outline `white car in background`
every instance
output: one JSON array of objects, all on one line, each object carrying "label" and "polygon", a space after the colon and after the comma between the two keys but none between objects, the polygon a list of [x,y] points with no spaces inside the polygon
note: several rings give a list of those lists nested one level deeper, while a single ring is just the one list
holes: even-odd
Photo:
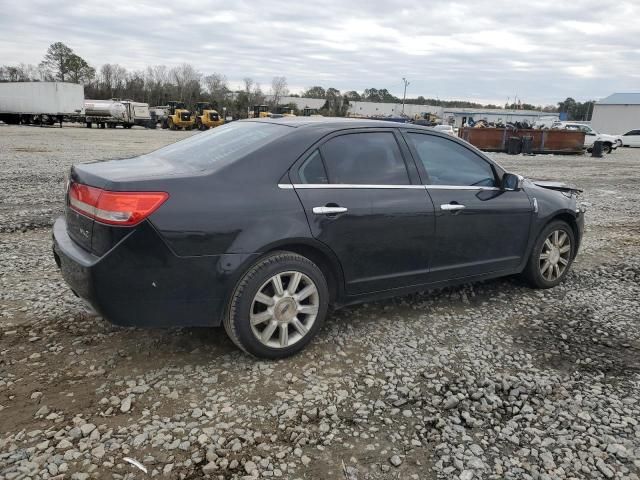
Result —
[{"label": "white car in background", "polygon": [[632,147],[640,147],[640,129],[635,129],[637,130],[632,130],[624,134],[617,137],[619,142],[619,146]]},{"label": "white car in background", "polygon": [[451,125],[437,125],[433,127],[434,130],[454,136],[456,136],[454,129]]},{"label": "white car in background", "polygon": [[603,145],[603,151],[606,153],[610,153],[619,146],[621,145],[620,141],[618,136],[600,133],[596,131],[590,126],[582,123],[566,122],[557,122],[553,124],[552,128],[582,131],[585,133],[585,140],[584,145],[589,153],[590,152],[595,141],[602,141]]}]

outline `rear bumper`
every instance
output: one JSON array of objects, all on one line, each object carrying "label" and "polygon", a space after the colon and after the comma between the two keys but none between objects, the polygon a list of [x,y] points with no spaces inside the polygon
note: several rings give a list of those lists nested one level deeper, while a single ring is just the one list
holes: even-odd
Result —
[{"label": "rear bumper", "polygon": [[114,324],[139,327],[216,326],[220,324],[229,293],[244,265],[252,260],[254,255],[239,254],[191,257],[179,257],[169,249],[152,226],[146,222],[134,229],[114,247],[102,256],[97,256],[83,249],[68,236],[65,218],[57,218],[53,228],[53,248],[56,261],[66,282],[78,296],[88,301],[95,310]]}]

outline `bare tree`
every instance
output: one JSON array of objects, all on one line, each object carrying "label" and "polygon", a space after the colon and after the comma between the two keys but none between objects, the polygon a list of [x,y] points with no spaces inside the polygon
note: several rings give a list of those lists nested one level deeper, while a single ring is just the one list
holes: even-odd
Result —
[{"label": "bare tree", "polygon": [[250,95],[253,88],[254,83],[253,79],[249,77],[245,77],[243,80],[244,86],[244,91],[249,95]]},{"label": "bare tree", "polygon": [[195,69],[191,64],[184,63],[171,69],[170,74],[171,80],[175,83],[180,99],[189,104],[194,102],[200,94],[200,81],[202,74]]},{"label": "bare tree", "polygon": [[226,101],[229,91],[227,80],[224,75],[218,73],[214,73],[203,78],[204,84],[209,94],[210,99],[216,108],[220,108]]},{"label": "bare tree", "polygon": [[282,97],[286,96],[288,93],[288,88],[287,84],[286,77],[282,76],[277,76],[272,78],[271,94],[272,98],[271,100],[274,107],[278,105]]},{"label": "bare tree", "polygon": [[265,101],[265,96],[263,92],[259,83],[256,83],[253,89],[252,94],[252,105],[260,105],[264,103]]},{"label": "bare tree", "polygon": [[126,93],[125,90],[128,74],[127,70],[123,67],[117,64],[104,64],[100,70],[100,88],[104,95],[108,96],[109,98],[120,97]]},{"label": "bare tree", "polygon": [[40,68],[34,65],[22,63],[16,66],[5,65],[0,67],[0,82],[19,82],[38,81],[44,78],[43,74]]},{"label": "bare tree", "polygon": [[169,78],[168,68],[164,65],[156,65],[147,68],[144,75],[145,88],[151,105],[157,105],[164,104],[168,99],[169,94],[168,90]]}]

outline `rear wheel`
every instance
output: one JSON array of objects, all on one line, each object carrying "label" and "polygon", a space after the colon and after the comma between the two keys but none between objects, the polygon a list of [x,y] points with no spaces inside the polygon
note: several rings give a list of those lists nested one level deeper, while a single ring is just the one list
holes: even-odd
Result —
[{"label": "rear wheel", "polygon": [[170,116],[167,121],[168,128],[171,130],[176,130],[176,127],[174,123],[172,118]]},{"label": "rear wheel", "polygon": [[261,259],[248,270],[237,285],[232,295],[224,324],[227,333],[234,343],[246,352],[258,357],[273,359],[288,357],[302,350],[313,338],[323,323],[328,309],[328,288],[324,276],[319,268],[307,258],[291,252],[282,251],[267,255]]},{"label": "rear wheel", "polygon": [[609,154],[612,152],[613,148],[611,143],[604,143],[603,146],[603,153]]},{"label": "rear wheel", "polygon": [[550,288],[556,286],[564,280],[572,263],[575,253],[575,238],[573,230],[565,221],[553,221],[542,230],[533,248],[523,274],[528,283],[535,288]]}]

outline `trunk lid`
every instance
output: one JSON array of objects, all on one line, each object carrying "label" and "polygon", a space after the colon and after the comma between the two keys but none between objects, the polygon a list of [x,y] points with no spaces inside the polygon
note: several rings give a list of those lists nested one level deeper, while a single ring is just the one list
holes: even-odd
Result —
[{"label": "trunk lid", "polygon": [[[182,168],[178,165],[163,161],[150,155],[136,158],[86,163],[72,166],[69,178],[69,185],[78,184],[111,192],[137,192],[144,193],[157,191],[160,183],[168,177],[188,173],[188,168]],[[99,256],[103,255],[123,238],[134,230],[136,226],[110,224],[93,218],[85,212],[80,212],[72,208],[69,187],[67,189],[65,215],[68,233],[75,242],[88,251]]]}]

